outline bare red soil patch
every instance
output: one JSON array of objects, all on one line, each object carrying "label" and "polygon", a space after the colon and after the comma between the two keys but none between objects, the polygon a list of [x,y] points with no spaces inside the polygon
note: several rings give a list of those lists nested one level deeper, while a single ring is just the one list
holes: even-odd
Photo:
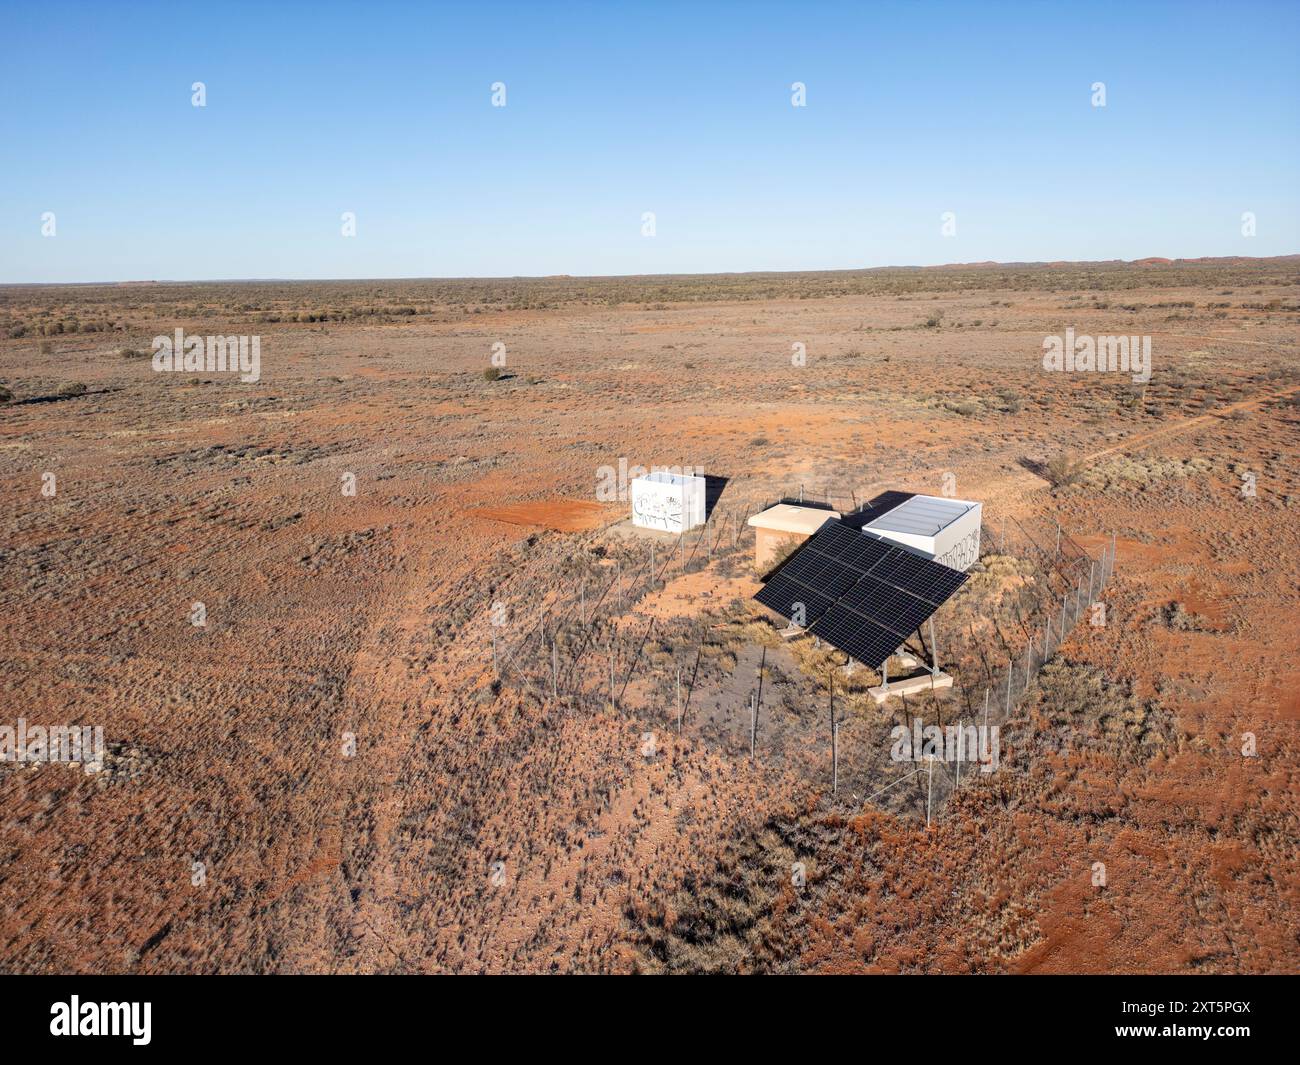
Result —
[{"label": "bare red soil patch", "polygon": [[518,525],[534,526],[564,532],[578,532],[597,528],[609,518],[606,508],[597,503],[574,500],[559,500],[535,503],[526,503],[496,507],[476,508],[468,512],[476,517]]}]

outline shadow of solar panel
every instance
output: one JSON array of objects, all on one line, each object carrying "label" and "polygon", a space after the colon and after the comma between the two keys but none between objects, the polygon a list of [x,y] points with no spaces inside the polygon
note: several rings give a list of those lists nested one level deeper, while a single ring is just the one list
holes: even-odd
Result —
[{"label": "shadow of solar panel", "polygon": [[791,621],[796,621],[796,604],[803,603],[803,621],[795,622],[807,627],[824,614],[835,600],[784,576],[784,569],[766,583],[753,599]]},{"label": "shadow of solar panel", "polygon": [[870,620],[836,603],[809,629],[813,634],[842,650],[869,668],[876,669],[885,661],[902,642],[899,636]]},{"label": "shadow of solar panel", "polygon": [[934,605],[867,575],[840,599],[839,604],[854,611],[897,635],[900,643],[920,626],[937,609]]},{"label": "shadow of solar panel", "polygon": [[841,520],[845,526],[854,529],[860,529],[913,497],[915,493],[892,490],[881,493],[861,506],[859,510],[843,516]]},{"label": "shadow of solar panel", "polygon": [[899,549],[896,556],[885,560],[872,570],[872,576],[893,585],[925,600],[937,608],[945,602],[968,579],[966,574]]}]

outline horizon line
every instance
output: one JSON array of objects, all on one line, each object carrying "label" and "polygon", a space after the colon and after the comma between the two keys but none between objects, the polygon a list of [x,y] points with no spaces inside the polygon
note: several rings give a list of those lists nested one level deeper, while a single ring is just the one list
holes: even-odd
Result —
[{"label": "horizon line", "polygon": [[123,287],[153,285],[224,284],[279,284],[389,282],[597,280],[818,275],[955,269],[1094,266],[1145,266],[1206,265],[1241,262],[1260,263],[1300,260],[1300,251],[1269,256],[1238,255],[1183,257],[1146,256],[1138,259],[973,261],[936,264],[900,264],[866,267],[791,270],[758,269],[630,274],[571,274],[567,273],[496,275],[412,275],[406,276],[190,278],[145,278],[125,280],[0,282],[0,288],[99,286]]}]

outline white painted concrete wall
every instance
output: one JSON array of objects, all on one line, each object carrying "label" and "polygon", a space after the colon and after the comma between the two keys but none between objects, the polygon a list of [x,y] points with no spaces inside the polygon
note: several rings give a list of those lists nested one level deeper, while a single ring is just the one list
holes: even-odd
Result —
[{"label": "white painted concrete wall", "polygon": [[657,473],[634,479],[631,484],[632,521],[635,526],[673,533],[680,533],[703,524],[706,516],[706,483],[704,477]]}]

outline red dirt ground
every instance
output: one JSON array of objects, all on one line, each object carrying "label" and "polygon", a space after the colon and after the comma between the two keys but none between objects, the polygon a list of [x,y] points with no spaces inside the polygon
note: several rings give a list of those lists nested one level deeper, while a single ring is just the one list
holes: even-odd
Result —
[{"label": "red dirt ground", "polygon": [[[1281,263],[964,269],[779,277],[0,289],[0,379],[14,400],[0,409],[0,489],[5,501],[0,597],[0,722],[102,724],[110,754],[104,771],[0,765],[0,970],[11,972],[791,971],[1296,972],[1300,931],[1297,784],[1300,437],[1296,266]],[[829,792],[821,703],[793,704],[765,721],[757,762],[743,741],[764,613],[751,605],[744,511],[789,489],[859,501],[887,487],[937,493],[950,472],[959,496],[984,500],[987,521],[1059,522],[1092,551],[1116,533],[1119,556],[1104,629],[1077,628],[1045,674],[1040,694],[1005,727],[1001,770],[963,785],[933,823]],[[644,542],[603,527],[622,512],[595,499],[598,468],[628,464],[693,465],[729,479],[710,525],[717,554],[647,592]],[[615,710],[598,693],[606,643],[587,651],[592,689],[574,704],[548,697],[549,659],[524,641],[538,625],[569,654],[577,589],[590,612],[614,573],[622,577],[619,665],[641,658]],[[1152,335],[1157,369],[1146,389],[1108,375],[1044,374],[1042,338],[1063,330]],[[262,335],[262,381],[151,371],[148,338],[174,329]],[[678,736],[671,679],[706,648],[702,682]],[[1063,452],[1085,463],[1081,481],[1053,488],[1037,471]],[[493,603],[504,604],[500,654],[527,649],[492,681]],[[497,339],[511,351],[512,376],[490,383],[481,375]],[[854,709],[844,749],[858,759],[864,727],[881,723]],[[801,669],[788,647],[769,652],[794,676]],[[791,365],[792,342],[807,343],[808,366]],[[807,887],[790,884],[795,861],[807,866]]]}]

